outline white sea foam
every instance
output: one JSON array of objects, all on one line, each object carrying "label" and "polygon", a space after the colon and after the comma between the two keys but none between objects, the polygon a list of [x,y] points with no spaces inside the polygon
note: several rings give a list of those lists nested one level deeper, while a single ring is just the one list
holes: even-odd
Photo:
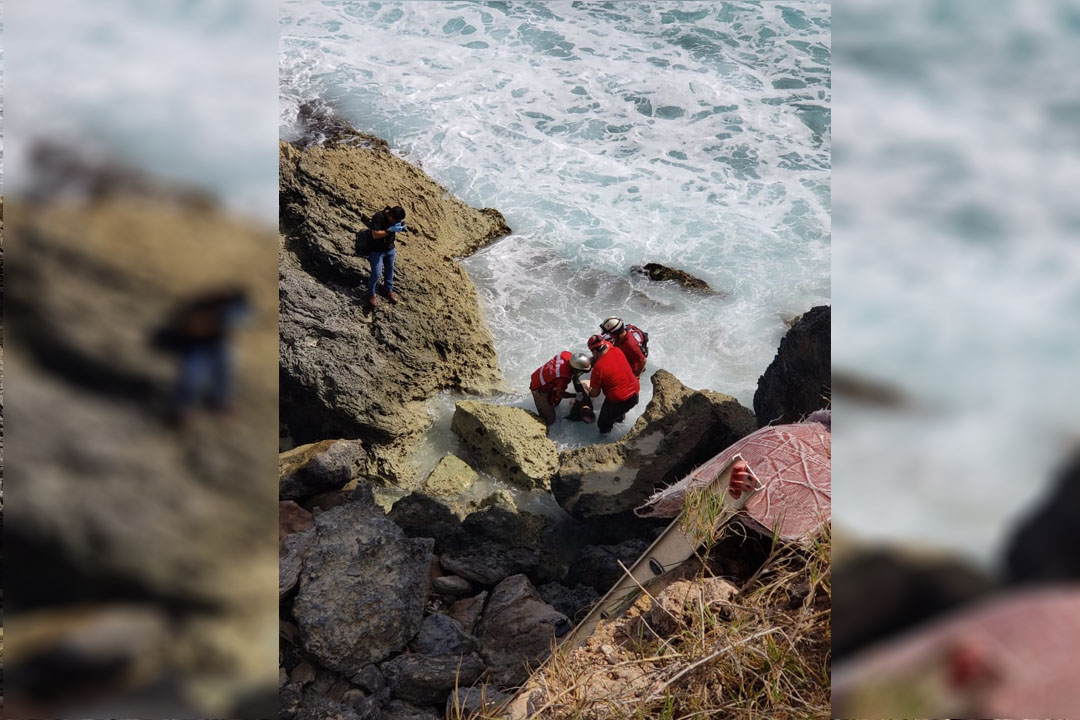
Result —
[{"label": "white sea foam", "polygon": [[[299,103],[323,98],[358,127],[384,136],[399,151],[472,205],[496,207],[505,214],[515,234],[465,261],[479,289],[507,381],[522,391],[522,406],[532,404],[526,392],[530,372],[561,349],[581,350],[601,319],[615,313],[651,332],[651,368],[666,367],[690,386],[728,392],[750,406],[757,379],[770,362],[790,317],[829,301],[830,36],[828,3],[677,3],[284,3],[282,18],[282,135],[292,137]],[[705,279],[725,296],[704,297],[628,275],[629,266],[652,261],[679,267]],[[569,444],[586,441],[585,430],[558,428],[555,438]],[[648,387],[631,419],[645,409]]]},{"label": "white sea foam", "polygon": [[836,197],[834,368],[859,371],[900,386],[928,410],[892,419],[837,401],[835,518],[865,534],[891,538],[913,538],[960,547],[985,560],[995,557],[1012,525],[1044,490],[1070,439],[1080,434],[1075,408],[1080,382],[1077,372],[1080,257],[1074,240],[1080,221],[1074,194],[1080,180],[1074,84],[1080,16],[1069,3],[986,2],[845,2],[836,6],[838,146],[835,177]]}]

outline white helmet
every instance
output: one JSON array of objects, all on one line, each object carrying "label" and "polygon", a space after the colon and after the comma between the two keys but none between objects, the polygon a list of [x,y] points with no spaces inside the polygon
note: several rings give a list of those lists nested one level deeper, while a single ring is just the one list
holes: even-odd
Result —
[{"label": "white helmet", "polygon": [[603,321],[600,325],[602,331],[610,334],[618,332],[623,329],[623,321],[617,317],[609,317]]},{"label": "white helmet", "polygon": [[588,355],[581,353],[573,354],[570,360],[570,365],[573,370],[585,371],[591,369],[591,361]]}]

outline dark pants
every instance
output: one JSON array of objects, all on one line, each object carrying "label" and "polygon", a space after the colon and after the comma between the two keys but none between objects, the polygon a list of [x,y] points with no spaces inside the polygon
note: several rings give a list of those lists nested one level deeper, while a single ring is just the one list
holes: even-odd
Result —
[{"label": "dark pants", "polygon": [[180,356],[180,373],[174,396],[175,407],[180,411],[184,411],[194,406],[207,396],[211,404],[217,408],[224,408],[231,402],[233,393],[230,354],[225,339],[218,342],[195,346],[185,349]]},{"label": "dark pants", "polygon": [[371,268],[368,280],[368,296],[374,296],[380,274],[382,275],[387,293],[392,292],[394,288],[393,284],[396,248],[385,252],[373,252],[368,255]]},{"label": "dark pants", "polygon": [[638,395],[636,394],[627,400],[622,402],[614,402],[606,397],[601,410],[597,422],[598,429],[601,434],[608,434],[616,422],[638,403]]}]

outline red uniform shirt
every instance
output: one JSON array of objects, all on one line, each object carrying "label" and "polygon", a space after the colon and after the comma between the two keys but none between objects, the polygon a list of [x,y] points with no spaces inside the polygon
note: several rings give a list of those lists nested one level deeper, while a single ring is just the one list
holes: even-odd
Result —
[{"label": "red uniform shirt", "polygon": [[547,394],[549,401],[556,406],[561,400],[564,392],[571,381],[573,371],[570,365],[572,353],[568,351],[564,351],[554,357],[534,372],[531,377],[530,390],[539,391]]},{"label": "red uniform shirt", "polygon": [[621,350],[629,363],[632,370],[635,375],[640,375],[646,364],[646,358],[641,348],[639,341],[632,332],[628,331],[623,333],[621,339],[616,342],[615,346]]},{"label": "red uniform shirt", "polygon": [[640,385],[623,352],[616,347],[612,347],[593,364],[590,380],[590,388],[600,387],[606,399],[616,402],[623,402],[638,394]]}]

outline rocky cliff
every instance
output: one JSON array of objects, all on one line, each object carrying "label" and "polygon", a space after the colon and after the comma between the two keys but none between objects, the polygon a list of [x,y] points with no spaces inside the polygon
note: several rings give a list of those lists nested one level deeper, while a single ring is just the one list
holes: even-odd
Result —
[{"label": "rocky cliff", "polygon": [[[510,232],[497,210],[471,208],[455,198],[418,169],[390,153],[384,143],[341,142],[330,147],[280,145],[280,416],[297,442],[346,437],[381,441],[415,432],[428,423],[420,403],[442,389],[479,393],[498,387],[500,380],[492,338],[479,311],[475,287],[455,260]],[[364,306],[369,262],[357,252],[357,233],[365,228],[360,217],[399,203],[407,210],[407,222],[418,234],[398,234],[395,287],[402,301],[394,306],[384,299],[373,311]]]}]

